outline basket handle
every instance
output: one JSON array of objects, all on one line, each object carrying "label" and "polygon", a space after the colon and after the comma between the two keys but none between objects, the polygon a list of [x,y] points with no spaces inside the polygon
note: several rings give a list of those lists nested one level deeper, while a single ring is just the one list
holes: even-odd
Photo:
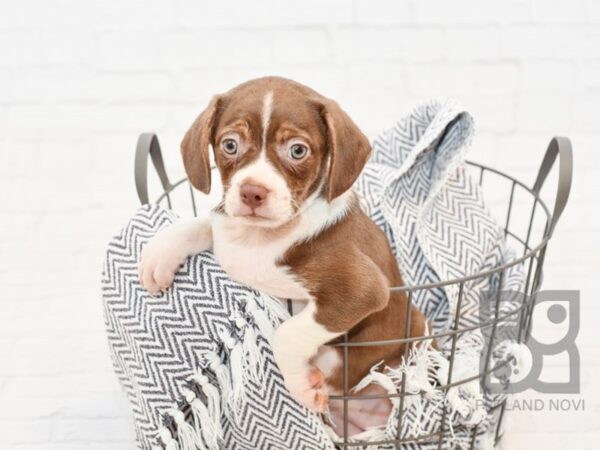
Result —
[{"label": "basket handle", "polygon": [[151,157],[155,170],[158,175],[163,188],[166,191],[172,188],[166,172],[158,139],[155,133],[142,133],[138,138],[135,157],[134,174],[137,193],[141,204],[145,204],[149,203],[147,165],[148,167],[148,154]]},{"label": "basket handle", "polygon": [[559,168],[557,192],[553,213],[549,225],[548,232],[548,236],[551,236],[558,221],[567,203],[572,184],[573,160],[572,146],[569,138],[557,136],[552,139],[549,144],[545,155],[539,170],[533,189],[534,193],[539,196],[540,192],[547,177],[554,164],[557,156],[559,156]]}]

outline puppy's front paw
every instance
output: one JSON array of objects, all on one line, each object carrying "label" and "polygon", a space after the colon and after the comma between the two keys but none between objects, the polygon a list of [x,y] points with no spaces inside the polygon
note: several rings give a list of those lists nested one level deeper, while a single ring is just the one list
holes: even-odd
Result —
[{"label": "puppy's front paw", "polygon": [[176,273],[185,261],[187,255],[173,239],[169,234],[167,229],[149,240],[143,248],[140,262],[138,266],[139,277],[141,285],[152,294],[167,290],[172,285]]},{"label": "puppy's front paw", "polygon": [[285,384],[295,400],[307,408],[316,412],[323,413],[327,411],[329,399],[327,389],[323,372],[315,366],[308,366],[306,372],[299,374],[287,374],[283,373]]}]

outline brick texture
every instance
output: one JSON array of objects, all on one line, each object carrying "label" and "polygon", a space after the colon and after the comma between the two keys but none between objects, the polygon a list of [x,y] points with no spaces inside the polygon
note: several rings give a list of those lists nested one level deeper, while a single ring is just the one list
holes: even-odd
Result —
[{"label": "brick texture", "polygon": [[547,288],[581,289],[583,314],[579,342],[583,364],[581,397],[586,399],[586,412],[514,412],[503,444],[505,448],[595,448],[600,438],[600,404],[595,374],[600,364],[595,320],[600,320],[599,291],[595,273],[598,267],[600,182],[600,8],[596,0],[379,0],[229,1],[168,0],[83,2],[75,0],[8,0],[0,3],[0,398],[0,449],[35,450],[131,450],[134,437],[127,405],[113,374],[104,337],[99,288],[100,269],[104,245],[137,206],[133,178],[133,152],[138,132],[158,131],[172,178],[183,175],[177,146],[185,130],[213,94],[251,77],[274,73],[300,80],[337,99],[370,136],[391,123],[419,101],[435,95],[448,95],[463,101],[475,116],[478,130],[470,157],[521,176],[527,182],[532,182],[548,139],[557,133],[572,137],[575,150],[575,179],[570,204],[549,247],[545,275]]}]

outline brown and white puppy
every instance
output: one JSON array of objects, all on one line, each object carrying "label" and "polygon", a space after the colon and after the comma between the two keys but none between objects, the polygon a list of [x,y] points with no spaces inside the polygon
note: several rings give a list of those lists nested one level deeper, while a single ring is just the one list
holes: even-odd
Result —
[{"label": "brown and white puppy", "polygon": [[[230,277],[276,297],[306,301],[305,308],[278,327],[273,340],[273,352],[289,391],[302,404],[315,411],[324,411],[328,405],[328,391],[342,391],[343,377],[339,350],[324,346],[347,332],[350,341],[377,341],[404,337],[407,299],[403,293],[390,293],[389,287],[403,285],[401,275],[385,235],[361,210],[351,188],[372,151],[368,140],[349,117],[335,102],[296,82],[276,77],[267,77],[246,82],[221,95],[215,96],[184,137],[181,147],[184,162],[190,183],[207,194],[212,184],[208,150],[211,145],[224,188],[223,199],[208,222],[197,219],[177,222],[154,237],[144,248],[140,268],[141,283],[152,293],[170,287],[177,270],[189,255],[212,248],[216,258]],[[398,344],[349,348],[349,387],[356,385],[375,363],[398,364],[404,350]],[[421,336],[425,331],[425,318],[415,307],[411,309],[410,336]]]}]

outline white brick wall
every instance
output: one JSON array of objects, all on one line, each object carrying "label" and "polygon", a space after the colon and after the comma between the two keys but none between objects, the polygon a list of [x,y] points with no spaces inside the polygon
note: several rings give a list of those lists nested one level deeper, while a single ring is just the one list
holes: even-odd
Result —
[{"label": "white brick wall", "polygon": [[571,136],[575,150],[575,181],[570,203],[547,255],[546,287],[582,289],[583,318],[579,341],[586,413],[515,413],[512,427],[505,439],[505,448],[595,448],[600,436],[600,404],[595,374],[600,366],[595,320],[600,320],[597,283],[600,155],[600,2],[593,0],[310,0],[283,2],[276,0],[238,1],[156,0],[84,2],[76,0],[7,0],[0,3],[0,363],[0,449],[40,450],[101,449],[132,449],[133,435],[127,405],[112,373],[104,339],[99,290],[100,264],[105,243],[137,206],[132,175],[133,151],[138,132],[149,130],[159,132],[172,177],[182,174],[177,147],[184,131],[212,94],[256,75],[277,74],[296,78],[339,100],[370,136],[404,114],[417,101],[435,95],[450,95],[466,103],[476,117],[478,133],[471,157],[532,180],[549,137],[557,133]]}]

